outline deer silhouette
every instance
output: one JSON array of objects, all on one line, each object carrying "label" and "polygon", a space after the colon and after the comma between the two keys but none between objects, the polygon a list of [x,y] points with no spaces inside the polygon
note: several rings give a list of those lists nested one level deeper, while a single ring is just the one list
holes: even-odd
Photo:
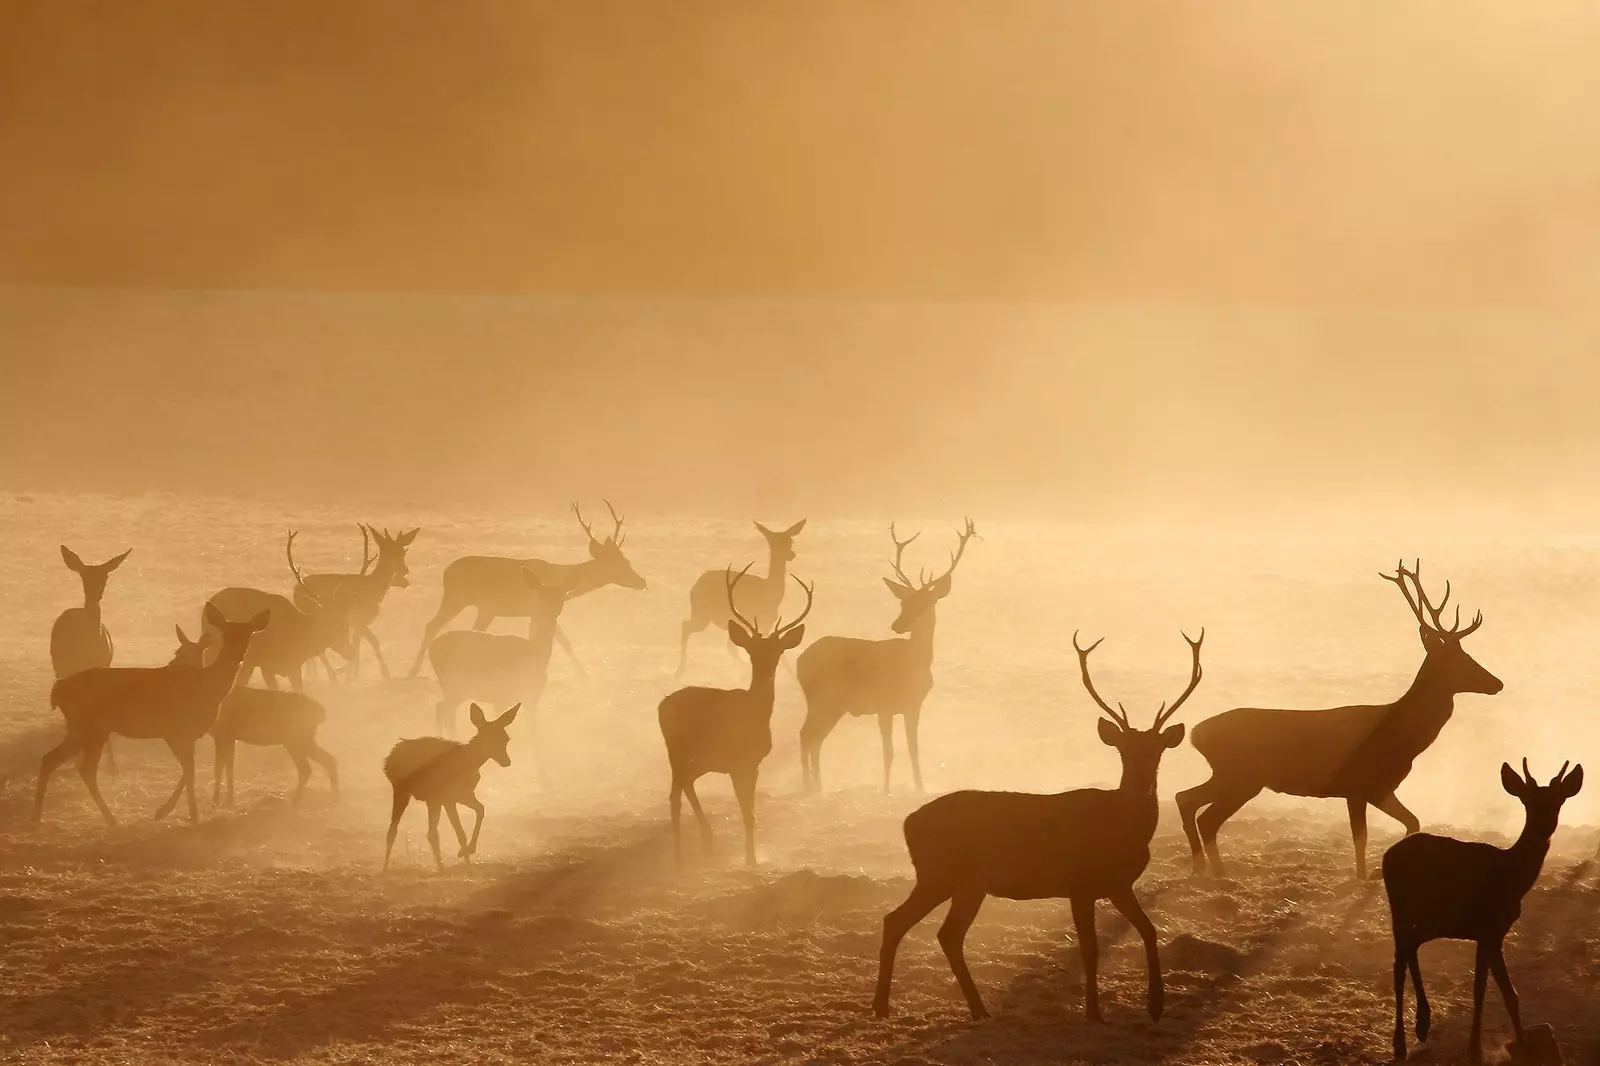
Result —
[{"label": "deer silhouette", "polygon": [[[795,558],[793,542],[807,523],[802,519],[786,529],[777,532],[757,522],[753,523],[769,545],[768,573],[763,577],[749,575],[739,586],[739,607],[743,614],[759,623],[761,617],[775,618],[781,609],[787,585],[787,564]],[[723,571],[709,570],[696,579],[690,590],[690,618],[681,624],[680,658],[674,677],[681,677],[684,672],[689,638],[709,626],[727,629],[727,620]],[[735,643],[729,630],[728,650],[736,656]]]},{"label": "deer silhouette", "polygon": [[[443,870],[438,827],[440,812],[447,813],[460,847],[458,856],[467,862],[476,851],[485,809],[474,793],[484,764],[492,759],[502,767],[510,766],[507,729],[516,718],[521,705],[514,706],[494,720],[488,719],[478,704],[472,704],[468,712],[476,733],[467,743],[436,737],[409,738],[395,743],[382,768],[393,789],[392,817],[387,834],[383,869],[387,869],[400,820],[413,797],[426,803],[429,817],[428,840],[439,870]],[[475,823],[470,841],[463,830],[457,810],[458,803],[474,811]]]},{"label": "deer silhouette", "polygon": [[[58,616],[51,630],[50,653],[55,679],[60,680],[86,669],[111,667],[114,657],[114,645],[112,637],[102,618],[102,599],[109,577],[131,554],[130,549],[98,565],[85,564],[75,552],[62,545],[60,551],[65,565],[80,577],[84,599],[83,606],[67,609]],[[105,745],[106,770],[114,774],[118,772],[110,742]]]}]

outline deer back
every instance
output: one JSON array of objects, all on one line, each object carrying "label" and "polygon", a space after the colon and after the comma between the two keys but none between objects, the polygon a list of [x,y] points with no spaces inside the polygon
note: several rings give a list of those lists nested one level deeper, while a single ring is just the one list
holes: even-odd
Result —
[{"label": "deer back", "polygon": [[885,704],[923,699],[932,688],[931,657],[910,638],[873,639],[829,636],[818,639],[802,652],[796,662],[796,675],[809,700],[819,699],[845,702],[859,713],[874,713]]},{"label": "deer back", "polygon": [[153,668],[97,668],[75,674],[56,683],[51,692],[51,704],[61,710],[71,728],[93,735],[117,734],[138,739],[197,739],[210,729],[217,716],[219,706],[233,681],[216,670],[180,665]]},{"label": "deer back", "polygon": [[299,693],[239,686],[232,689],[221,702],[217,718],[210,732],[218,738],[230,738],[254,745],[276,745],[312,738],[326,717],[325,708],[317,701]]},{"label": "deer back", "polygon": [[[270,612],[270,620],[266,628],[251,641],[246,661],[290,670],[331,648],[345,655],[350,651],[348,624],[335,608],[327,607],[305,611],[298,608],[288,597],[248,587],[230,587],[219,592],[207,601],[229,617],[248,617],[265,610]],[[202,632],[209,638],[214,638],[215,632],[202,618]],[[216,646],[214,639],[208,639],[208,648]],[[208,651],[207,662],[211,661],[214,653]]]},{"label": "deer back", "polygon": [[429,647],[429,661],[441,686],[448,693],[496,702],[525,697],[530,687],[543,687],[548,664],[548,649],[541,659],[532,641],[516,635],[486,633],[467,630],[452,630],[438,636]]}]

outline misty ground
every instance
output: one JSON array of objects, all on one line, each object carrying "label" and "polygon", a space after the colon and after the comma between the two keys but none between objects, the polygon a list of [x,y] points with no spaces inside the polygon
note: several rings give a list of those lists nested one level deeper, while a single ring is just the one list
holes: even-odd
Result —
[{"label": "misty ground", "polygon": [[[240,749],[236,809],[211,808],[209,746],[201,753],[202,822],[148,820],[177,775],[163,747],[116,740],[122,774],[101,784],[124,826],[108,833],[69,766],[54,779],[41,828],[28,821],[37,756],[60,736],[59,716],[47,707],[49,621],[79,595],[55,548],[63,541],[95,562],[131,546],[135,553],[110,582],[105,609],[122,665],[164,662],[209,593],[234,582],[286,590],[281,540],[291,525],[305,570],[349,563],[356,519],[424,528],[411,555],[413,587],[394,592],[377,627],[396,673],[408,666],[445,562],[468,551],[579,559],[584,543],[568,518],[522,515],[362,514],[190,499],[31,496],[0,503],[0,578],[12,604],[0,636],[0,969],[0,1057],[7,1061],[968,1063],[1381,1061],[1389,1057],[1391,949],[1381,885],[1354,883],[1342,804],[1259,799],[1222,831],[1234,881],[1192,880],[1170,795],[1204,776],[1187,745],[1163,763],[1163,819],[1139,893],[1161,933],[1169,1009],[1159,1025],[1145,1017],[1139,940],[1101,906],[1103,1027],[1083,1021],[1081,969],[1065,902],[987,902],[968,940],[968,958],[995,1018],[971,1024],[934,938],[937,913],[902,945],[891,1021],[868,1014],[881,917],[911,886],[898,821],[918,804],[902,752],[891,797],[879,792],[876,729],[846,720],[824,748],[825,794],[801,797],[795,734],[803,710],[791,677],[779,673],[774,743],[758,798],[759,869],[738,865],[737,814],[724,778],[701,785],[721,845],[718,858],[675,870],[666,829],[666,771],[653,707],[668,690],[688,585],[700,570],[758,556],[762,544],[746,520],[629,523],[628,550],[649,591],[602,590],[571,604],[563,621],[592,676],[579,680],[559,651],[537,724],[552,782],[541,791],[529,771],[527,716],[513,726],[511,768],[486,767],[481,795],[488,809],[478,862],[433,873],[419,807],[404,821],[395,870],[379,873],[389,796],[378,765],[394,739],[433,731],[431,679],[380,683],[370,665],[355,689],[312,686],[329,710],[322,743],[339,757],[344,794],[335,805],[319,772],[298,812],[286,804],[293,771],[281,750]],[[930,793],[968,786],[1048,790],[1115,781],[1116,756],[1097,741],[1070,647],[1072,630],[1109,638],[1096,656],[1101,691],[1146,711],[1183,687],[1189,660],[1177,630],[1207,627],[1206,679],[1180,718],[1191,723],[1240,703],[1314,706],[1399,695],[1422,654],[1404,604],[1375,574],[1402,552],[1423,554],[1423,574],[1487,616],[1467,650],[1507,682],[1501,696],[1461,698],[1455,718],[1400,792],[1426,826],[1494,840],[1520,827],[1520,808],[1498,788],[1497,764],[1527,756],[1545,778],[1566,758],[1600,765],[1587,615],[1600,592],[1600,539],[1424,540],[1385,530],[1367,539],[988,525],[980,527],[942,611],[922,746]],[[1600,1062],[1600,871],[1593,862],[1600,788],[1569,803],[1550,858],[1506,950],[1528,1022],[1552,1022],[1572,1062]],[[813,521],[798,541],[797,573],[818,583],[809,639],[831,632],[883,635],[894,608],[880,581],[888,538],[877,524]],[[1434,1061],[1463,1060],[1470,1009],[1471,947],[1434,944],[1422,953],[1435,1013]],[[692,643],[688,683],[741,684],[747,673],[709,632]],[[959,517],[894,516],[924,533],[915,562],[942,563]],[[1493,1054],[1510,1028],[1491,989],[1486,1043]],[[1397,830],[1375,815],[1374,856]]]}]

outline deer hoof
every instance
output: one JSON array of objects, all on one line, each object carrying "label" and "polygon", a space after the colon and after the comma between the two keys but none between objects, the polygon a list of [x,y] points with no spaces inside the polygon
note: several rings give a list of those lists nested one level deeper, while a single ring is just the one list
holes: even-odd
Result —
[{"label": "deer hoof", "polygon": [[970,1007],[970,1016],[973,1021],[984,1021],[990,1019],[990,1014],[982,1004],[978,1003]]}]

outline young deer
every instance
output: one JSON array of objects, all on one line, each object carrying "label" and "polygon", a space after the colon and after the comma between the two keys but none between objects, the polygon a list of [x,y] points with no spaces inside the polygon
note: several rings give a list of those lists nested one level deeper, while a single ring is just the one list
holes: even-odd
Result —
[{"label": "young deer", "polygon": [[781,654],[799,645],[804,635],[804,620],[811,610],[814,588],[795,577],[806,596],[806,606],[798,618],[787,624],[776,618],[772,632],[763,636],[755,624],[740,613],[735,600],[735,587],[749,569],[748,565],[735,578],[730,567],[724,574],[726,600],[732,617],[726,622],[730,639],[749,654],[752,678],[747,689],[682,688],[663,698],[658,707],[658,719],[671,767],[670,811],[676,856],[681,863],[681,798],[686,794],[699,824],[706,854],[711,853],[712,831],[695,791],[695,780],[707,773],[729,773],[743,819],[746,863],[754,866],[754,799],[759,766],[772,747],[771,724],[774,702],[774,677]]},{"label": "young deer", "polygon": [[[227,806],[234,806],[234,759],[237,742],[258,746],[282,746],[294,761],[299,777],[292,803],[297,807],[311,774],[313,761],[324,767],[336,800],[339,792],[336,759],[316,743],[316,732],[325,719],[325,710],[320,703],[299,693],[236,686],[223,698],[211,734],[214,740],[213,805],[222,807],[221,792],[224,775],[227,782]],[[200,667],[204,656],[204,642],[190,640],[180,627],[175,627],[179,645],[171,663]]]},{"label": "young deer", "polygon": [[461,630],[442,633],[429,647],[429,661],[443,693],[436,707],[438,732],[447,737],[455,737],[456,713],[460,703],[475,699],[496,707],[516,702],[530,708],[529,738],[538,778],[544,783],[545,772],[533,730],[538,703],[546,684],[555,631],[568,593],[559,586],[544,586],[531,571],[523,570],[524,578],[538,603],[530,637]]},{"label": "young deer", "polygon": [[[777,617],[785,596],[787,581],[787,563],[795,559],[793,542],[807,522],[803,519],[785,530],[775,532],[756,521],[755,526],[767,542],[769,550],[768,570],[764,577],[750,576],[739,587],[739,607],[744,614],[759,623],[761,617]],[[698,577],[690,589],[690,618],[681,624],[680,659],[674,677],[681,677],[685,670],[688,638],[709,626],[727,629],[724,574],[711,569]],[[732,653],[734,645],[730,634],[728,648]]]},{"label": "young deer", "polygon": [[[590,559],[570,564],[557,564],[535,559],[472,556],[460,558],[448,565],[444,571],[442,601],[434,617],[427,623],[418,653],[408,674],[415,678],[433,641],[440,630],[468,606],[477,609],[472,628],[482,633],[497,617],[534,618],[539,614],[539,602],[522,578],[523,569],[531,570],[543,584],[565,588],[570,599],[610,584],[636,590],[646,589],[646,583],[622,553],[624,520],[606,500],[614,523],[613,533],[603,542],[595,537],[591,525],[583,520],[577,503],[571,508],[588,540]],[[583,670],[559,626],[554,637],[581,674]]]},{"label": "young deer", "polygon": [[933,644],[937,603],[951,592],[951,579],[976,528],[968,517],[947,571],[937,578],[912,581],[901,567],[903,552],[920,534],[903,541],[896,539],[892,523],[889,531],[895,547],[892,577],[883,581],[902,605],[890,629],[904,638],[869,639],[829,636],[818,639],[798,657],[796,672],[806,700],[806,714],[800,732],[804,787],[812,793],[820,790],[820,749],[824,740],[844,715],[878,717],[882,746],[884,791],[889,792],[893,750],[894,717],[902,716],[916,790],[923,791],[918,734],[921,709],[932,686]]},{"label": "young deer", "polygon": [[[416,529],[392,534],[360,523],[363,540],[363,564],[359,573],[308,574],[294,592],[294,605],[302,611],[312,611],[320,602],[343,615],[351,631],[353,656],[346,669],[347,680],[354,681],[359,672],[360,649],[363,641],[370,643],[384,681],[390,680],[390,673],[372,625],[378,615],[387,592],[392,588],[409,587],[409,573],[405,553],[420,531]],[[375,562],[369,560],[369,543],[376,543],[378,553]],[[334,676],[324,656],[323,661],[331,680]]]},{"label": "young deer", "polygon": [[[240,683],[246,683],[258,668],[268,689],[277,689],[279,677],[286,677],[295,692],[304,692],[304,665],[331,649],[347,660],[353,656],[349,623],[339,605],[323,603],[306,588],[305,580],[292,559],[292,547],[297,531],[289,534],[285,553],[298,597],[304,596],[310,606],[302,611],[289,598],[249,587],[229,587],[211,597],[207,603],[229,617],[264,610],[270,613],[271,621],[266,630],[252,642],[241,670]],[[202,644],[213,646],[212,635],[206,630],[202,614]]]},{"label": "young deer", "polygon": [[[59,680],[86,669],[110,667],[113,661],[114,645],[111,635],[103,622],[101,604],[108,578],[131,553],[131,549],[98,565],[85,564],[76,553],[62,545],[60,549],[65,565],[80,577],[84,599],[83,607],[68,608],[58,616],[51,630],[50,653],[55,679]],[[106,769],[114,774],[118,771],[109,742],[105,747]]]},{"label": "young deer", "polygon": [[165,740],[180,764],[181,777],[172,795],[155,813],[156,820],[167,815],[187,790],[191,821],[199,820],[194,790],[194,745],[215,723],[221,703],[231,689],[252,638],[269,624],[266,611],[245,622],[229,622],[215,607],[207,607],[207,622],[220,633],[220,651],[208,666],[173,664],[157,668],[92,668],[55,683],[50,702],[64,714],[68,736],[41,758],[33,820],[40,821],[48,781],[57,767],[74,754],[81,752],[79,771],[92,798],[109,826],[117,825],[97,786],[97,770],[100,753],[112,733],[139,739]]},{"label": "young deer", "polygon": [[1419,580],[1420,563],[1409,570],[1400,564],[1395,575],[1379,575],[1398,586],[1417,621],[1425,658],[1410,688],[1396,702],[1312,711],[1242,708],[1227,711],[1196,724],[1191,741],[1211,766],[1212,776],[1199,786],[1178,793],[1177,803],[1191,848],[1195,873],[1204,873],[1209,859],[1213,875],[1223,874],[1216,836],[1224,822],[1264,789],[1296,796],[1346,799],[1349,812],[1358,881],[1366,879],[1367,808],[1369,804],[1400,822],[1408,835],[1418,832],[1419,820],[1396,798],[1396,789],[1409,774],[1416,758],[1432,744],[1452,715],[1457,693],[1497,694],[1504,685],[1463,650],[1460,642],[1482,625],[1482,613],[1462,629],[1458,605],[1453,627],[1446,629],[1440,619],[1450,596],[1449,583],[1438,607],[1432,606]]},{"label": "young deer", "polygon": [[1382,858],[1382,872],[1390,908],[1395,945],[1394,978],[1395,1002],[1394,1059],[1405,1060],[1404,994],[1405,972],[1409,968],[1417,997],[1416,1036],[1425,1042],[1430,1030],[1430,1008],[1423,988],[1418,952],[1419,945],[1438,938],[1475,941],[1476,947],[1473,1013],[1469,1049],[1473,1062],[1481,1058],[1481,1020],[1488,973],[1492,972],[1510,1017],[1519,1047],[1525,1043],[1518,998],[1505,964],[1503,940],[1521,914],[1521,901],[1539,876],[1563,803],[1578,793],[1584,777],[1581,765],[1567,773],[1567,763],[1547,786],[1540,786],[1531,775],[1525,758],[1520,779],[1508,763],[1501,766],[1502,787],[1522,802],[1526,813],[1524,831],[1508,849],[1421,833],[1408,836],[1391,847]]},{"label": "young deer", "polygon": [[[488,720],[477,703],[470,706],[470,719],[477,732],[467,743],[435,737],[403,739],[392,748],[382,768],[393,789],[392,818],[387,834],[383,867],[386,871],[401,818],[413,797],[422,800],[428,807],[429,821],[428,840],[439,869],[443,871],[438,829],[440,811],[446,812],[460,844],[459,857],[467,861],[475,854],[485,810],[475,793],[483,764],[492,759],[502,767],[510,766],[507,729],[519,713],[519,704],[493,720]],[[470,840],[466,837],[456,808],[459,803],[475,813],[475,824]]]},{"label": "young deer", "polygon": [[1094,923],[1095,903],[1107,898],[1144,940],[1148,972],[1148,1011],[1153,1020],[1162,1017],[1164,993],[1156,931],[1134,895],[1134,885],[1149,863],[1149,845],[1158,821],[1157,772],[1162,753],[1183,741],[1183,725],[1162,729],[1200,683],[1202,631],[1199,639],[1188,639],[1194,660],[1189,685],[1170,707],[1163,703],[1150,730],[1133,729],[1124,710],[1113,710],[1094,690],[1086,660],[1100,641],[1085,649],[1075,643],[1084,687],[1108,720],[1099,720],[1099,739],[1118,750],[1123,767],[1117,790],[1085,788],[1053,795],[978,791],[953,792],[929,802],[905,818],[904,835],[918,880],[906,902],[885,917],[874,1011],[880,1018],[888,1015],[894,959],[903,936],[943,901],[952,901],[937,937],[975,1020],[989,1016],[964,959],[964,938],[987,895],[1013,899],[1069,898],[1085,970],[1086,1016],[1101,1022],[1097,986],[1098,943]]}]

